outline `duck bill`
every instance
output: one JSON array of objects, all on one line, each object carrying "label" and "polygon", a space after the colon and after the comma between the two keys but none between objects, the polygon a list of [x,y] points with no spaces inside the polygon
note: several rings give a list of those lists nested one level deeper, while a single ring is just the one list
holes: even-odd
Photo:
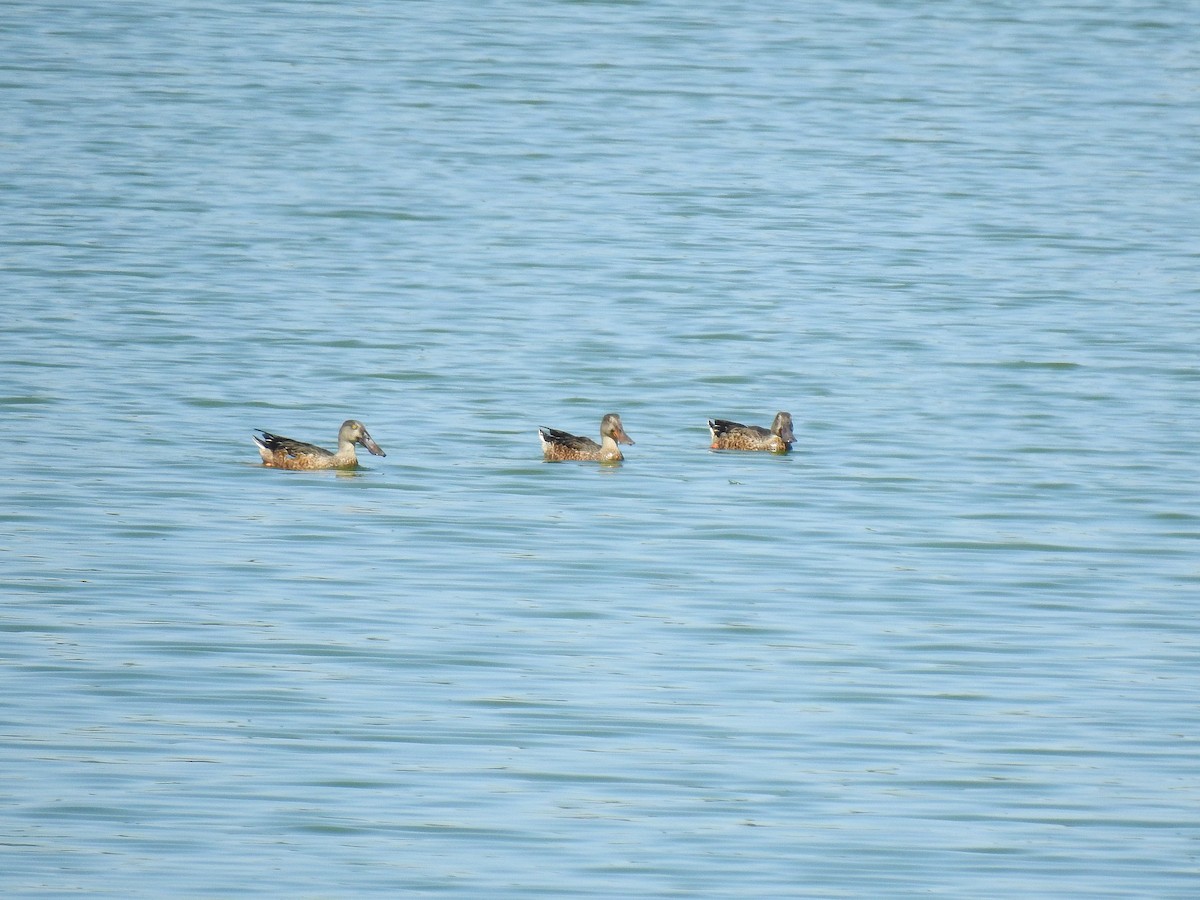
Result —
[{"label": "duck bill", "polygon": [[780,437],[785,443],[789,445],[795,442],[795,439],[792,426],[790,424],[783,427],[780,431]]},{"label": "duck bill", "polygon": [[386,457],[386,453],[375,442],[370,435],[364,432],[360,439],[361,445],[368,450],[371,454],[382,457]]},{"label": "duck bill", "polygon": [[625,432],[622,427],[616,431],[613,436],[616,441],[623,444],[632,445],[635,443]]}]

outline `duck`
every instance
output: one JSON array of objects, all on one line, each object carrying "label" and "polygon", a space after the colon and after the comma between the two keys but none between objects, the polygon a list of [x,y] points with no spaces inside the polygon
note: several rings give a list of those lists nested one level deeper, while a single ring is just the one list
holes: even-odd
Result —
[{"label": "duck", "polygon": [[624,459],[618,443],[633,445],[634,441],[628,436],[617,413],[608,413],[602,417],[600,429],[601,439],[600,445],[587,437],[573,435],[567,432],[543,426],[539,428],[539,435],[545,459],[551,461],[565,461],[569,460],[611,462],[618,462]]},{"label": "duck", "polygon": [[789,452],[794,441],[792,415],[781,410],[775,417],[770,429],[752,425],[749,426],[723,419],[709,419],[708,426],[712,435],[711,448],[715,450],[735,450],[766,451],[779,454],[785,454]]},{"label": "duck", "polygon": [[341,425],[338,436],[338,449],[336,453],[315,445],[276,435],[259,429],[253,438],[265,466],[285,469],[304,470],[351,468],[358,464],[355,448],[357,443],[376,456],[385,457],[385,453],[373,439],[362,422],[349,418]]}]

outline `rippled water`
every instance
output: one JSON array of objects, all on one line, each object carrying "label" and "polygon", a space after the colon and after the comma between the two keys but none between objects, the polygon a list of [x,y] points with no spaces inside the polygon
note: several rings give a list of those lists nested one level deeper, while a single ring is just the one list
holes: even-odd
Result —
[{"label": "rippled water", "polygon": [[[0,481],[0,888],[9,896],[1124,896],[1193,897],[1200,888],[1197,668],[1200,501],[1196,396],[1199,31],[1189,3],[954,4],[915,11],[855,0],[809,9],[782,3],[214,3],[9,5],[0,10],[2,304],[0,407],[9,459]],[[349,473],[290,473],[261,468],[249,434],[259,427],[329,446],[345,417],[360,417],[389,454]],[[541,462],[537,425],[595,434],[605,411],[618,410],[635,442],[619,467]],[[798,449],[787,458],[708,451],[707,416],[767,424],[779,408],[794,413]]]}]

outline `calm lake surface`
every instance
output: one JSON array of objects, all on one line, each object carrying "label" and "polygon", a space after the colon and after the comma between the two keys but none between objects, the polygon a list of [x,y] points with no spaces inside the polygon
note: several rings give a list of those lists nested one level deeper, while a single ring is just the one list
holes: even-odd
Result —
[{"label": "calm lake surface", "polygon": [[[1200,894],[1200,290],[1200,23],[1190,2],[792,3],[683,2],[12,3],[0,7],[1,414],[6,461],[0,480],[0,890],[10,897],[756,897],[1194,897]],[[344,418],[361,418],[387,453],[350,472],[294,473],[262,468],[249,436],[256,427],[330,446]],[[541,461],[537,425],[594,435],[604,412],[618,411],[635,442],[619,467]],[[798,445],[788,457],[710,452],[707,417],[767,424],[778,409],[793,412]]]}]

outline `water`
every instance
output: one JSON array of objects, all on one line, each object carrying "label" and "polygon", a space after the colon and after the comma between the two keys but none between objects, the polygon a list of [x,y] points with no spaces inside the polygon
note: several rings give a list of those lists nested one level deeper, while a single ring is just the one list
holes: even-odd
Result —
[{"label": "water", "polygon": [[[3,282],[0,393],[8,463],[1,478],[0,888],[9,896],[1195,896],[1197,892],[1198,704],[1197,230],[1199,36],[1190,3],[954,4],[914,11],[867,3],[486,3],[7,4],[1,12]],[[328,445],[345,417],[360,417],[389,454],[351,473],[288,473],[259,467],[249,432],[258,427]],[[541,462],[537,425],[594,434],[605,411],[618,410],[636,442],[619,468]],[[794,413],[799,445],[790,458],[709,452],[706,417],[766,423],[779,408]]]}]

